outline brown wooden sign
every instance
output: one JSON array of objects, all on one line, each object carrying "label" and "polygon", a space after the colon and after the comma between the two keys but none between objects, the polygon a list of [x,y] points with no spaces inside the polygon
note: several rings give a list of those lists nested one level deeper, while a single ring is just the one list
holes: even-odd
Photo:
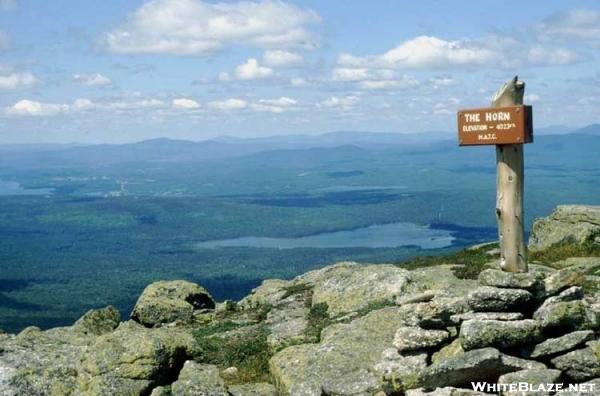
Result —
[{"label": "brown wooden sign", "polygon": [[489,145],[520,144],[533,142],[532,112],[531,106],[518,105],[518,106],[499,107],[461,110],[458,113],[458,137],[460,146],[479,145]]}]

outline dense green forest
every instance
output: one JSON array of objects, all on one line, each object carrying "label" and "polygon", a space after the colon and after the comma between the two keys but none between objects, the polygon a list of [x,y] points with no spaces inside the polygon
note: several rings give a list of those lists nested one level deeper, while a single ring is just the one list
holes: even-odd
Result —
[{"label": "dense green forest", "polygon": [[[399,262],[418,255],[448,253],[466,245],[494,238],[495,164],[493,148],[458,149],[453,141],[421,144],[363,144],[350,141],[341,146],[299,147],[229,147],[233,143],[214,143],[207,148],[191,142],[161,141],[127,146],[101,146],[27,150],[23,148],[4,149],[0,161],[0,328],[15,331],[30,324],[46,327],[70,323],[90,308],[113,304],[126,314],[146,284],[155,280],[183,278],[202,283],[219,300],[240,298],[266,278],[286,278],[342,259],[370,262]],[[535,217],[547,215],[555,205],[563,203],[598,204],[600,168],[597,163],[600,136],[577,134],[542,137],[526,148],[526,210],[528,226]],[[291,238],[398,222],[408,222],[448,230],[455,238],[451,246],[433,251],[404,245],[399,234],[397,247],[369,248],[358,242],[355,248],[317,248],[271,249],[244,247],[199,249],[196,242],[250,236]]]}]

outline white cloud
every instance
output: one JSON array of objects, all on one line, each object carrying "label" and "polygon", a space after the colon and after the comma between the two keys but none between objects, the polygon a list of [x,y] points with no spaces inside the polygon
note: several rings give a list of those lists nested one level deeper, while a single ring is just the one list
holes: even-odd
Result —
[{"label": "white cloud", "polygon": [[322,101],[317,104],[318,107],[331,108],[338,108],[344,110],[350,109],[356,105],[360,100],[359,97],[352,95],[341,97],[332,96]]},{"label": "white cloud", "polygon": [[0,75],[0,89],[13,89],[23,87],[28,87],[37,83],[38,79],[30,73],[12,73],[7,75]]},{"label": "white cloud", "polygon": [[165,53],[183,55],[202,54],[220,49],[227,45],[236,44],[245,44],[265,48],[299,48],[316,47],[317,40],[307,26],[320,21],[319,15],[313,11],[300,8],[282,1],[261,0],[256,2],[250,1],[243,1],[231,3],[210,3],[199,0],[152,0],[143,5],[133,13],[121,27],[106,34],[105,40],[109,50],[121,53]]},{"label": "white cloud", "polygon": [[231,80],[229,73],[225,72],[220,72],[218,76],[218,79],[223,82],[227,82]]},{"label": "white cloud", "polygon": [[293,108],[297,104],[297,100],[287,97],[282,97],[275,99],[262,99],[257,102],[250,105],[254,111],[263,112],[281,113],[289,110]]},{"label": "white cloud", "polygon": [[407,76],[399,76],[395,70],[385,69],[351,68],[346,67],[339,67],[332,70],[332,81],[356,83],[359,88],[369,90],[404,88],[412,87],[418,85],[418,81],[411,77]]},{"label": "white cloud", "polygon": [[77,81],[88,86],[106,86],[112,84],[111,80],[107,77],[98,73],[93,74],[76,74],[72,77]]},{"label": "white cloud", "polygon": [[538,24],[535,29],[540,40],[545,41],[561,40],[562,41],[573,41],[573,40],[585,42],[596,45],[600,45],[600,10],[584,9],[576,9],[560,13],[546,19]]},{"label": "white cloud", "polygon": [[238,110],[246,108],[248,104],[245,100],[234,98],[221,101],[213,101],[208,103],[209,107],[214,109],[226,111],[229,110]]},{"label": "white cloud", "polygon": [[197,102],[191,99],[185,98],[180,98],[176,99],[172,99],[172,105],[174,108],[185,109],[196,109],[200,108],[200,104]]},{"label": "white cloud", "polygon": [[429,81],[433,87],[437,89],[438,88],[445,86],[449,86],[455,84],[456,82],[457,81],[450,77],[440,76],[442,77],[434,77],[429,79]]},{"label": "white cloud", "polygon": [[539,45],[528,45],[508,36],[490,35],[479,39],[450,41],[432,36],[419,36],[406,41],[382,54],[366,56],[357,56],[350,54],[341,54],[338,58],[338,69],[343,70],[348,69],[356,72],[366,69],[437,69],[480,67],[503,67],[512,68],[530,64],[541,65],[568,64],[578,60],[576,54],[570,50],[562,48],[550,48]]},{"label": "white cloud", "polygon": [[273,67],[289,67],[301,65],[303,63],[304,59],[302,55],[297,53],[284,50],[269,50],[264,52],[263,57],[263,62],[267,65]]},{"label": "white cloud", "polygon": [[168,104],[161,100],[152,98],[145,98],[147,99],[131,100],[123,100],[112,102],[103,103],[101,107],[106,109],[123,110],[127,111],[130,110],[136,110],[152,108],[166,108]]},{"label": "white cloud", "polygon": [[60,114],[65,114],[71,112],[87,109],[93,106],[93,103],[87,99],[77,99],[71,104],[47,103],[24,99],[17,102],[13,105],[5,109],[5,113],[10,116],[54,116]]},{"label": "white cloud", "polygon": [[273,70],[267,67],[261,66],[256,59],[252,58],[247,60],[247,62],[236,67],[235,73],[236,78],[243,80],[248,80],[261,79],[269,77],[273,75]]}]

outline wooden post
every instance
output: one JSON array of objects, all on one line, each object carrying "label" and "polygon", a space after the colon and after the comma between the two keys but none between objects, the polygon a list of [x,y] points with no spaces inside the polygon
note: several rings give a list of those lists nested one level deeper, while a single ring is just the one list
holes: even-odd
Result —
[{"label": "wooden post", "polygon": [[[502,270],[509,272],[528,272],[527,257],[527,248],[524,238],[523,211],[524,169],[523,144],[496,145],[497,181],[497,192],[496,209],[501,257],[500,266]],[[495,95],[491,102],[492,107],[510,106],[523,104],[523,99],[525,84],[515,76],[502,87]]]}]

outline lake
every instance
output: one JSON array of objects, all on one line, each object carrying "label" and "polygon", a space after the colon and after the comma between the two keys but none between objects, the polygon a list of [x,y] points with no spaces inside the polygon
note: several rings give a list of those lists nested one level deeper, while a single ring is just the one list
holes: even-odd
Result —
[{"label": "lake", "polygon": [[230,247],[246,247],[284,249],[303,248],[344,248],[357,247],[380,248],[404,246],[417,246],[423,249],[435,249],[450,246],[454,238],[449,230],[439,229],[433,229],[427,226],[404,222],[379,225],[373,225],[357,229],[323,233],[295,238],[280,238],[252,236],[228,239],[206,241],[193,244],[197,248],[212,249]]}]

